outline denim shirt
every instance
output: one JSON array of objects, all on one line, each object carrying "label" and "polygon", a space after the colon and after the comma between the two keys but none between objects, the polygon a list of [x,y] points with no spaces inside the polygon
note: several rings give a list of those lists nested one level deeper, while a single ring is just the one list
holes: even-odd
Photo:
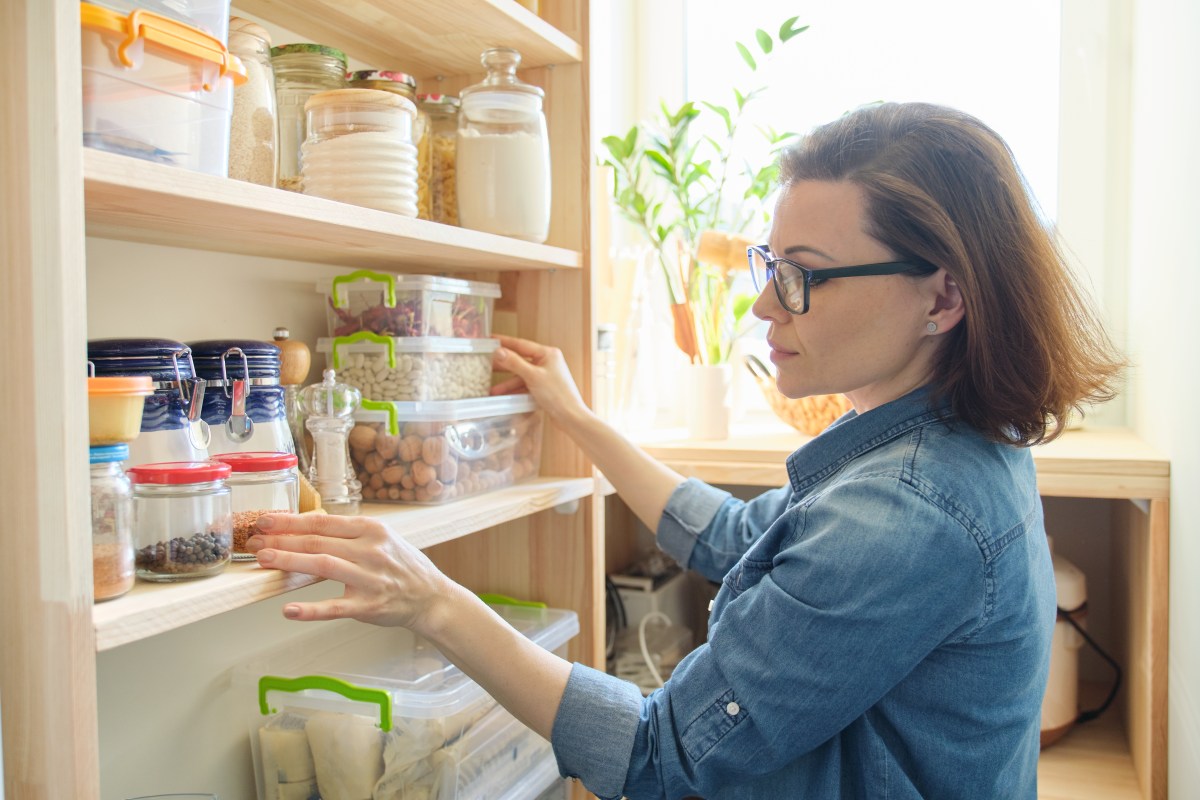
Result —
[{"label": "denim shirt", "polygon": [[562,775],[577,777],[601,798],[975,798],[1035,798],[1040,719],[1056,606],[1054,582],[1031,454],[1027,449],[992,443],[918,391],[859,416],[851,412],[787,458],[789,485],[744,502],[693,479],[673,492],[657,531],[658,544],[681,563],[723,583],[711,609],[707,641],[679,663],[665,686],[644,699],[636,686],[575,663],[553,727],[552,742]]}]

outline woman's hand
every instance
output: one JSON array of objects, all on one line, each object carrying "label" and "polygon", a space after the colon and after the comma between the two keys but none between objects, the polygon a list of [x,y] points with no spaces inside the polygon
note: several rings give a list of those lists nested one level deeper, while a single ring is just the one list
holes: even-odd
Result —
[{"label": "woman's hand", "polygon": [[492,387],[491,395],[511,394],[528,390],[542,410],[560,425],[575,417],[587,412],[587,408],[571,375],[561,351],[557,348],[518,338],[496,335],[502,345],[494,354],[494,368],[498,371],[509,372],[513,376]]},{"label": "woman's hand", "polygon": [[247,549],[255,554],[262,567],[312,575],[344,583],[345,591],[341,598],[305,603],[288,603],[283,614],[290,619],[308,621],[349,618],[384,626],[403,626],[419,633],[432,634],[449,615],[441,613],[466,591],[442,574],[421,551],[407,542],[385,524],[371,518],[317,515],[270,514],[260,517],[256,523],[261,532],[247,540]]}]

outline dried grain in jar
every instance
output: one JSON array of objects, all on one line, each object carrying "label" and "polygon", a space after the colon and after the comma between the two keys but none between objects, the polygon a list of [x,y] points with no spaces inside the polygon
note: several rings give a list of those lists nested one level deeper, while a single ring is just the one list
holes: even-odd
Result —
[{"label": "dried grain in jar", "polygon": [[133,587],[135,580],[133,530],[133,504],[131,484],[120,463],[128,458],[129,451],[127,443],[91,447],[89,453],[91,477],[91,530],[92,534],[94,599],[98,602],[112,599],[123,595]]},{"label": "dried grain in jar", "polygon": [[246,70],[247,83],[235,87],[231,123],[229,177],[265,186],[275,186],[277,171],[277,127],[274,72],[271,63],[271,47],[269,33],[259,25],[239,17],[232,17],[230,21],[229,51],[238,56]]}]

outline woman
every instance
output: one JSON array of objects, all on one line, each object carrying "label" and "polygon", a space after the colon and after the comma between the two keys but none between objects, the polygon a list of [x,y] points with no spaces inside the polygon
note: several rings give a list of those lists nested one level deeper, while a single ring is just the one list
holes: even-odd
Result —
[{"label": "woman", "polygon": [[370,519],[265,517],[251,545],[265,566],[320,575],[346,584],[343,599],[286,605],[286,617],[307,620],[343,617],[412,628],[432,641],[525,723],[552,741],[561,768],[601,797],[906,798],[1035,798],[1040,714],[1055,613],[1055,589],[1029,445],[1056,437],[1073,407],[1110,398],[1120,365],[1037,215],[1009,150],[995,133],[968,115],[934,105],[871,106],[818,129],[781,158],[781,189],[769,241],[748,254],[760,293],[753,312],[766,322],[780,390],[789,397],[842,392],[854,409],[787,459],[789,484],[746,503],[659,465],[594,416],[583,404],[558,350],[503,336],[495,366],[513,375],[496,392],[527,390],[599,467],[669,555],[723,585],[710,613],[708,641],[679,664],[666,686],[646,699],[630,684],[542,651],[502,623],[473,594],[447,580],[422,554]]}]

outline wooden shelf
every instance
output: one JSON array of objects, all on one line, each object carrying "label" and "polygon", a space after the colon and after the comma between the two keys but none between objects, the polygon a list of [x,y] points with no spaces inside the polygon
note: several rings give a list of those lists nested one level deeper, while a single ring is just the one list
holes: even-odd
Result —
[{"label": "wooden shelf", "polygon": [[[139,581],[131,592],[120,598],[93,606],[97,651],[103,651],[308,586],[321,580],[310,576],[262,569],[252,562],[236,562],[218,576],[187,582],[158,584]],[[364,503],[362,514],[385,520],[404,535],[413,545],[424,548],[590,496],[595,484],[591,478],[543,478],[438,506],[413,506]]]},{"label": "wooden shelf", "polygon": [[86,235],[128,241],[399,272],[410,270],[444,272],[581,269],[582,257],[579,252],[402,216],[234,180],[227,179],[83,147]]},{"label": "wooden shelf", "polygon": [[500,46],[517,48],[522,55],[522,68],[577,63],[582,59],[582,46],[513,0],[407,0],[401,5],[392,0],[343,0],[335,4],[322,0],[235,0],[235,8],[266,19],[311,41],[339,48],[375,68],[402,69],[421,79],[483,72],[479,57],[484,50]]},{"label": "wooden shelf", "polygon": [[[1169,495],[1169,461],[1124,428],[1067,431],[1059,440],[1033,448],[1040,493],[1044,496],[1133,499],[1163,499]],[[650,454],[685,476],[696,477],[711,483],[776,487],[787,483],[785,463],[786,456],[811,439],[778,422],[737,427],[729,440],[709,441],[687,440],[683,431],[666,431],[638,443]]]},{"label": "wooden shelf", "polygon": [[1038,800],[1142,800],[1142,795],[1128,746],[1114,713],[1109,714],[1077,728],[1056,744],[1042,751],[1038,763]]}]

